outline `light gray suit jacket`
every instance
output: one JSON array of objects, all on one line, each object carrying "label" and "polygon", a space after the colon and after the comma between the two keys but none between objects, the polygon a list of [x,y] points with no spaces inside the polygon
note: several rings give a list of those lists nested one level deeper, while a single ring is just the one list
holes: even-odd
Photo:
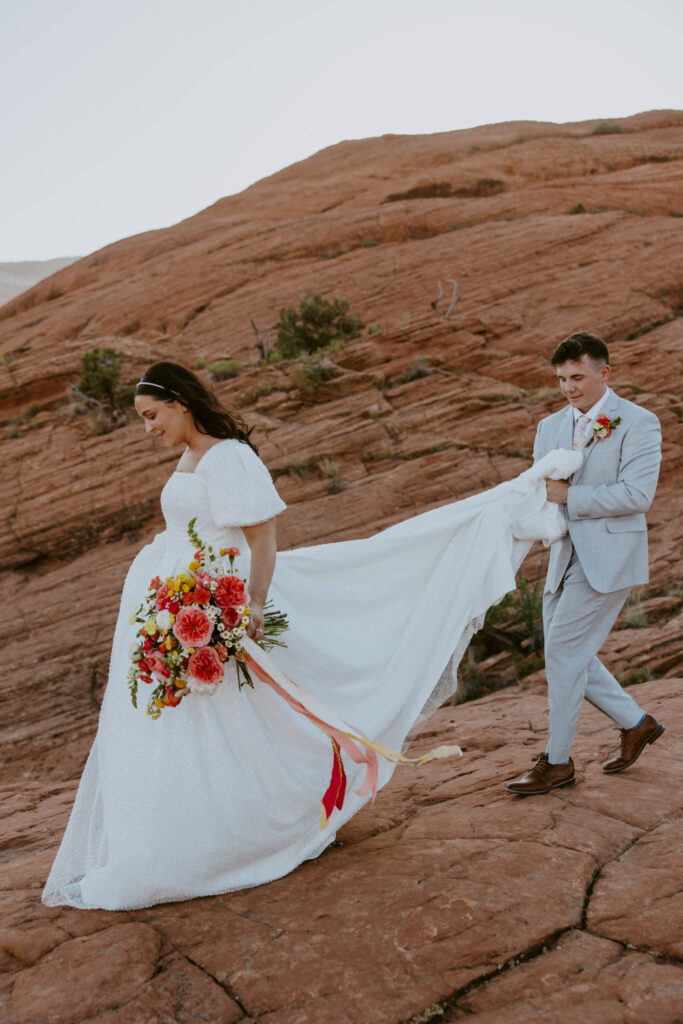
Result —
[{"label": "light gray suit jacket", "polygon": [[[652,503],[657,483],[661,458],[661,429],[656,415],[612,393],[600,412],[613,420],[620,416],[621,421],[608,437],[594,442],[583,450],[584,464],[571,478],[567,505],[568,535],[552,544],[545,590],[553,593],[560,585],[574,547],[589,584],[598,592],[605,593],[647,582],[649,578],[646,513]],[[571,449],[573,436],[573,409],[568,406],[539,422],[534,447],[534,462],[554,448]]]}]

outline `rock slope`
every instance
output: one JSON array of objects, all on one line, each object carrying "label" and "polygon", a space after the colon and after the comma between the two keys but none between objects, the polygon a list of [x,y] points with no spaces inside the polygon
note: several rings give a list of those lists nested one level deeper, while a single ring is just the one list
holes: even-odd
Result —
[{"label": "rock slope", "polygon": [[[197,1005],[208,1020],[392,1022],[430,1019],[535,1020],[545,1005],[558,1022],[579,1002],[588,1021],[667,1020],[680,975],[676,890],[665,865],[680,822],[675,745],[681,653],[680,517],[683,258],[683,112],[656,111],[611,123],[493,125],[462,132],[340,143],[171,228],[123,240],[75,263],[0,308],[0,466],[5,484],[0,535],[2,582],[12,613],[0,621],[4,808],[5,992],[14,1020],[190,1020]],[[177,456],[153,448],[136,423],[99,436],[85,417],[71,418],[67,393],[83,353],[100,344],[122,349],[132,380],[154,359],[240,359],[242,372],[219,386],[221,396],[244,413],[288,506],[279,531],[282,547],[356,536],[513,476],[528,464],[536,421],[561,405],[546,358],[559,339],[581,326],[600,333],[611,345],[615,390],[658,413],[665,435],[659,492],[650,514],[651,583],[635,592],[605,650],[610,666],[668,719],[669,731],[636,770],[607,781],[597,766],[615,740],[589,712],[582,737],[586,781],[538,802],[511,803],[499,790],[539,746],[544,720],[542,674],[475,704],[440,711],[433,730],[467,740],[469,751],[459,766],[398,775],[375,807],[350,824],[326,856],[267,889],[130,916],[44,910],[36,901],[94,731],[120,586],[133,553],[161,526],[157,495]],[[336,376],[311,394],[296,384],[297,363],[260,360],[254,329],[271,332],[281,306],[295,305],[306,290],[345,297],[367,325],[362,337],[331,357]],[[654,998],[647,1016],[623,1007]],[[530,556],[530,573],[542,572],[542,556]]]}]

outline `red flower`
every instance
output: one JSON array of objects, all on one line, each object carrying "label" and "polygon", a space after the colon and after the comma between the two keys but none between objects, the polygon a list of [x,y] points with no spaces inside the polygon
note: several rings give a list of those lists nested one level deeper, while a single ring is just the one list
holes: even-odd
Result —
[{"label": "red flower", "polygon": [[196,603],[201,604],[205,604],[209,602],[211,597],[210,590],[200,586],[198,586],[194,592],[194,599]]},{"label": "red flower", "polygon": [[240,623],[242,615],[238,608],[231,606],[226,606],[221,609],[221,617],[224,624],[230,629],[232,629]]},{"label": "red flower", "polygon": [[179,610],[172,630],[174,634],[184,647],[200,647],[207,644],[213,631],[213,623],[201,609],[194,607],[186,607]]},{"label": "red flower", "polygon": [[161,586],[162,582],[159,576],[155,576],[150,582],[149,589],[156,590]]},{"label": "red flower", "polygon": [[168,609],[173,615],[177,615],[180,608],[180,602],[177,600],[169,602]]},{"label": "red flower", "polygon": [[194,603],[194,591],[190,591],[183,594],[182,597],[182,605],[186,606]]},{"label": "red flower", "polygon": [[165,687],[165,693],[164,704],[167,706],[175,707],[179,705],[182,699],[177,695],[172,687]]},{"label": "red flower", "polygon": [[143,647],[145,650],[149,650],[153,648],[153,643],[151,639],[150,639],[147,635],[143,641]]},{"label": "red flower", "polygon": [[160,610],[168,608],[170,599],[173,592],[169,583],[165,582],[158,588],[155,600],[156,608]]},{"label": "red flower", "polygon": [[247,599],[244,583],[238,576],[230,575],[219,579],[214,595],[215,602],[220,608],[241,606],[245,604]]},{"label": "red flower", "polygon": [[217,643],[213,646],[222,662],[226,662],[229,656],[227,647],[221,643]]},{"label": "red flower", "polygon": [[209,684],[217,683],[223,675],[223,665],[218,654],[214,648],[204,646],[190,657],[187,668],[188,674],[200,683]]}]

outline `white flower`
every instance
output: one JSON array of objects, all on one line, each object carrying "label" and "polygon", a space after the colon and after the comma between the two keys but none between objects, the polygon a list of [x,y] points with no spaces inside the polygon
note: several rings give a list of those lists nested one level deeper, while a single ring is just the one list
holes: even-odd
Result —
[{"label": "white flower", "polygon": [[130,644],[129,651],[130,658],[135,661],[138,660],[139,650],[139,645],[136,641]]},{"label": "white flower", "polygon": [[173,620],[171,613],[166,608],[157,612],[156,617],[156,623],[160,630],[168,631],[171,627]]},{"label": "white flower", "polygon": [[219,684],[217,683],[211,684],[203,683],[197,680],[193,676],[188,676],[187,683],[188,687],[192,693],[205,696],[209,696],[214,694]]}]

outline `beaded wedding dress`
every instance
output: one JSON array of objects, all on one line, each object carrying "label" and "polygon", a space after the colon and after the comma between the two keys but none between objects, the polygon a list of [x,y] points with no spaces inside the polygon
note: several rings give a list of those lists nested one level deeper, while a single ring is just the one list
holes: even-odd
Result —
[{"label": "beaded wedding dress", "polygon": [[[129,649],[138,627],[128,621],[154,576],[165,577],[187,566],[193,555],[186,528],[191,518],[205,543],[239,547],[238,571],[249,579],[249,549],[240,527],[268,520],[284,509],[263,463],[247,445],[228,439],[211,447],[192,473],[174,472],[160,496],[167,529],[137,554],[125,581],[98,731],[81,779],[71,817],[43,893],[43,902],[87,908],[128,909],[259,885],[287,874],[305,859],[317,856],[368,798],[356,794],[361,766],[347,763],[348,791],[342,809],[333,811],[328,829],[320,829],[320,800],[330,775],[330,741],[309,720],[297,714],[267,685],[237,688],[232,661],[214,696],[191,695],[156,720],[147,715],[145,693],[134,710],[128,690]],[[559,451],[548,456],[522,476],[487,492],[404,521],[370,538],[280,552],[269,597],[290,618],[285,647],[270,656],[290,678],[367,736],[400,751],[411,728],[456,690],[455,667],[488,608],[515,587],[515,572],[534,539],[556,540],[566,529],[560,508],[545,501],[544,477],[565,477],[580,465],[581,453]],[[380,758],[378,786],[387,782],[396,766]]]}]

